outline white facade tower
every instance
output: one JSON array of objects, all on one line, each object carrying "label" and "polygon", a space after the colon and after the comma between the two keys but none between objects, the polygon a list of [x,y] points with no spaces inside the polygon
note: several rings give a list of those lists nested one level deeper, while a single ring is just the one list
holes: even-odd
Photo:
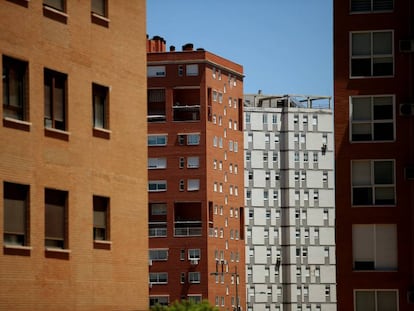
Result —
[{"label": "white facade tower", "polygon": [[331,107],[331,98],[326,96],[299,96],[293,95],[267,96],[260,93],[253,95],[245,95],[244,123],[245,135],[245,158],[246,266],[247,277],[246,279],[248,311],[331,311],[336,310],[335,232],[333,114]]}]

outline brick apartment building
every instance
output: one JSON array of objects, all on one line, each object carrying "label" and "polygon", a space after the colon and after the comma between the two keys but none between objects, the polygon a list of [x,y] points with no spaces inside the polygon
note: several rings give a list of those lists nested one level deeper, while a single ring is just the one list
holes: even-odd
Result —
[{"label": "brick apartment building", "polygon": [[192,44],[184,45],[182,51],[176,51],[173,45],[167,52],[164,39],[155,37],[148,41],[147,69],[148,79],[148,129],[149,251],[149,270],[150,304],[167,304],[179,299],[191,299],[198,301],[205,299],[222,310],[245,309],[244,229],[243,140],[243,69],[240,65],[201,49],[194,50]]},{"label": "brick apartment building", "polygon": [[414,310],[414,246],[414,186],[413,181],[414,149],[413,138],[414,130],[413,107],[414,99],[413,74],[414,30],[413,26],[414,6],[412,0],[352,0],[348,1],[334,0],[334,84],[335,106],[336,181],[336,195],[338,311],[389,310]]},{"label": "brick apartment building", "polygon": [[146,96],[146,76],[145,1],[137,1],[98,1],[45,1],[11,0],[0,2],[0,64],[3,74],[0,90],[2,123],[0,127],[0,242],[2,246],[0,257],[0,310],[148,310],[147,204],[146,149],[146,117],[143,112]]}]

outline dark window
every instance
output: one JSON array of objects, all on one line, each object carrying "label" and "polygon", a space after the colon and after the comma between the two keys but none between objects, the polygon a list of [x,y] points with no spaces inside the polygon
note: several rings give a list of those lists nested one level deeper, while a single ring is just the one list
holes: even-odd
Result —
[{"label": "dark window", "polygon": [[388,11],[393,10],[393,0],[351,0],[351,12],[362,12],[381,11]]},{"label": "dark window", "polygon": [[27,234],[28,214],[29,186],[25,185],[4,182],[3,188],[4,198],[4,237],[3,235],[4,244],[9,245],[28,245],[28,232]]},{"label": "dark window", "polygon": [[60,11],[65,12],[66,10],[65,3],[66,5],[65,0],[43,0],[43,3],[44,5]]},{"label": "dark window", "polygon": [[91,9],[92,13],[94,13],[104,17],[108,17],[107,2],[106,0],[92,0],[91,3]]},{"label": "dark window", "polygon": [[93,196],[93,236],[94,240],[109,240],[109,223],[108,219],[109,211],[109,198],[100,196]]},{"label": "dark window", "polygon": [[27,98],[26,94],[27,90],[26,83],[27,85],[27,62],[22,61],[5,56],[3,56],[3,105],[3,117],[7,117],[20,120],[26,120]]},{"label": "dark window", "polygon": [[109,129],[109,108],[108,95],[109,91],[108,87],[103,86],[96,84],[92,84],[92,90],[93,96],[92,94],[93,108],[93,127],[98,128]]},{"label": "dark window", "polygon": [[44,120],[46,128],[52,128],[62,130],[66,130],[66,85],[67,77],[65,74],[54,71],[45,68],[44,73]]},{"label": "dark window", "polygon": [[68,193],[64,191],[52,189],[45,189],[45,246],[52,248],[62,248],[60,249],[68,248],[67,233],[67,201]]}]

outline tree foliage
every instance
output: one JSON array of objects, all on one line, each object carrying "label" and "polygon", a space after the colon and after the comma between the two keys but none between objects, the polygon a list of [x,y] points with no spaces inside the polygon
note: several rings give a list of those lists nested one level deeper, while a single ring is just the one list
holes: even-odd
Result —
[{"label": "tree foliage", "polygon": [[203,301],[199,303],[197,303],[191,300],[183,300],[179,301],[176,301],[169,306],[163,306],[158,304],[152,307],[151,306],[151,311],[218,311],[218,308],[213,306],[206,300]]}]

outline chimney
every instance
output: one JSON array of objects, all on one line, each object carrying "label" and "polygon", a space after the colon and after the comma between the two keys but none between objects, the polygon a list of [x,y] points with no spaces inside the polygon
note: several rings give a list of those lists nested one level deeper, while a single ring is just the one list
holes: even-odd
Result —
[{"label": "chimney", "polygon": [[147,51],[148,53],[165,52],[166,50],[166,42],[162,37],[158,36],[155,36],[151,39],[147,39]]},{"label": "chimney", "polygon": [[175,46],[171,45],[169,49],[171,51],[169,52],[174,52],[176,50]]},{"label": "chimney", "polygon": [[192,43],[188,43],[182,46],[182,51],[192,51],[193,49],[193,45]]}]

